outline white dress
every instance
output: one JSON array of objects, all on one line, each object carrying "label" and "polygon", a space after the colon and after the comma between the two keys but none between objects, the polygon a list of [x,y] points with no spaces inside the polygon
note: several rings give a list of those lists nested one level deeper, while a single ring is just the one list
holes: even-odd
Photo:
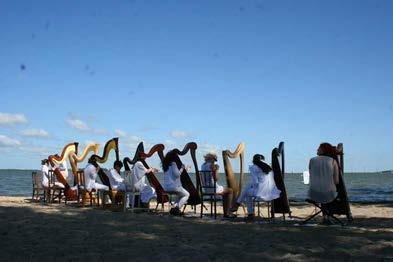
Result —
[{"label": "white dress", "polygon": [[132,172],[132,174],[135,176],[134,179],[133,189],[141,193],[141,199],[142,203],[147,203],[153,198],[157,198],[156,192],[155,189],[146,183],[146,174],[148,170],[145,167],[141,161],[137,161],[133,167]]},{"label": "white dress", "polygon": [[112,189],[114,190],[125,191],[125,187],[124,180],[121,176],[117,171],[116,169],[112,168],[111,168],[107,174]]},{"label": "white dress", "polygon": [[250,172],[252,176],[252,183],[250,188],[252,196],[256,197],[259,200],[266,201],[270,201],[279,198],[280,196],[281,191],[277,188],[274,179],[274,175],[272,171],[267,174],[263,173],[263,172],[257,165],[254,165],[250,166]]},{"label": "white dress", "polygon": [[102,184],[96,182],[97,174],[97,170],[95,166],[89,163],[84,170],[84,174],[86,190],[90,191],[93,189],[97,189],[95,190],[101,189],[99,190],[104,190],[108,191],[109,189],[109,187]]},{"label": "white dress", "polygon": [[175,162],[172,162],[168,169],[164,174],[164,183],[163,187],[165,191],[172,192],[177,192],[177,197],[178,197],[174,204],[174,206],[179,208],[181,209],[184,204],[186,204],[188,199],[190,195],[188,191],[182,187],[180,176],[181,176],[180,170],[178,168]]},{"label": "white dress", "polygon": [[49,167],[46,165],[42,165],[41,170],[42,172],[41,183],[43,187],[48,187],[49,181]]},{"label": "white dress", "polygon": [[[41,182],[43,187],[48,187],[49,185],[49,170],[50,170],[48,166],[46,165],[42,165],[41,172],[42,170],[42,175]],[[56,181],[55,180],[54,185],[58,187],[62,188],[66,187],[61,183]]]},{"label": "white dress", "polygon": [[253,214],[254,212],[253,200],[266,201],[270,201],[279,198],[281,191],[277,188],[274,179],[273,171],[266,174],[256,165],[252,165],[249,169],[250,173],[252,177],[252,181],[243,189],[240,195],[237,200],[238,203],[246,202],[248,214]]}]

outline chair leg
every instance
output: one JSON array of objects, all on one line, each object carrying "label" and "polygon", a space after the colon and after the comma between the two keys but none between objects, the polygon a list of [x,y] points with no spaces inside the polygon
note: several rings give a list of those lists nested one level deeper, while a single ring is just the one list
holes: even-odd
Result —
[{"label": "chair leg", "polygon": [[322,213],[322,210],[319,210],[319,211],[315,213],[309,217],[304,221],[300,224],[305,224],[309,221],[314,218],[321,213]]}]

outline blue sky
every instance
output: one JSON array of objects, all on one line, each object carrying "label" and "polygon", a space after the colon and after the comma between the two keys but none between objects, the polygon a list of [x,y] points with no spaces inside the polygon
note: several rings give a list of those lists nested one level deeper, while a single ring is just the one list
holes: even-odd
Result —
[{"label": "blue sky", "polygon": [[[120,136],[121,156],[132,156],[137,143],[142,140],[148,145],[165,142],[167,148],[182,147],[190,140],[199,143],[199,157],[208,151],[233,150],[240,141],[246,142],[246,164],[254,153],[261,153],[270,157],[271,150],[281,141],[286,142],[287,171],[304,171],[307,167],[309,158],[314,156],[320,142],[344,143],[347,171],[373,171],[393,168],[393,116],[393,1],[170,1],[82,1],[0,1],[0,154],[0,168],[38,168],[40,159],[50,154],[59,152],[67,142],[78,141],[82,146],[89,141],[104,143],[114,136]],[[155,158],[152,165],[159,165]]]}]

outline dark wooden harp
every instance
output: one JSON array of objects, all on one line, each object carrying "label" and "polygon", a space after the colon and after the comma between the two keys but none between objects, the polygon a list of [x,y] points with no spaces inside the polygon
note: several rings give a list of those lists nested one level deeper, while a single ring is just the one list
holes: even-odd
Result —
[{"label": "dark wooden harp", "polygon": [[[119,160],[119,155],[118,138],[116,137],[117,138],[113,138],[106,143],[104,147],[102,156],[101,157],[95,154],[91,156],[99,163],[105,163],[108,159],[110,151],[113,150],[115,151],[116,160]],[[108,186],[110,190],[111,188],[110,182],[108,177],[102,169],[100,168],[98,172],[98,175],[103,184],[107,186]]]},{"label": "dark wooden harp", "polygon": [[[77,154],[78,148],[78,143],[74,142],[75,143],[70,143],[68,144],[64,147],[60,156],[50,155],[48,159],[52,167],[54,167],[56,162],[57,163],[62,163],[67,157],[71,161],[72,161],[70,156],[73,154]],[[63,176],[59,168],[60,167],[56,167],[54,171],[57,180],[64,185],[64,193],[66,196],[67,200],[76,200],[77,196],[77,192],[76,190],[72,190],[66,179]]]},{"label": "dark wooden harp", "polygon": [[[156,144],[150,149],[148,153],[144,153],[144,147],[143,142],[140,142],[137,148],[133,160],[127,157],[123,159],[124,166],[126,171],[130,171],[131,169],[129,165],[130,164],[134,165],[137,161],[141,161],[144,166],[148,169],[150,168],[147,163],[145,159],[152,157],[156,152],[159,156],[161,163],[164,157],[164,152],[165,146],[162,144]],[[157,178],[153,172],[146,173],[146,175],[151,186],[155,189],[157,196],[157,204],[163,204],[169,201],[168,196]]]},{"label": "dark wooden harp", "polygon": [[[200,193],[199,186],[197,183],[197,187],[195,187],[187,171],[187,170],[184,169],[180,177],[181,179],[182,186],[190,193],[190,196],[187,202],[187,205],[195,206],[199,204],[201,204],[201,198]],[[186,144],[183,150],[181,151],[178,149],[173,149],[179,156],[183,156],[188,153],[189,150],[191,155],[191,156],[195,170],[195,174],[197,175],[199,171],[196,158],[196,153],[197,145],[195,142],[191,142]],[[198,181],[198,179],[195,180]]]},{"label": "dark wooden harp", "polygon": [[352,221],[353,219],[352,214],[350,208],[349,201],[343,175],[344,175],[344,158],[343,145],[344,144],[340,143],[335,147],[334,146],[335,151],[335,155],[333,157],[337,162],[339,166],[339,183],[340,184],[336,185],[337,191],[337,196],[333,202],[328,204],[328,207],[327,207],[332,214],[341,215],[346,215],[348,221]]},{"label": "dark wooden harp", "polygon": [[288,199],[284,180],[285,174],[285,161],[284,146],[284,142],[280,142],[278,148],[277,147],[272,150],[272,159],[271,157],[272,165],[273,170],[275,183],[277,187],[281,192],[280,197],[272,201],[273,206],[271,210],[271,217],[274,217],[275,213],[283,214],[284,219],[287,212],[291,217],[291,213]]},{"label": "dark wooden harp", "polygon": [[[232,203],[235,203],[242,189],[243,182],[244,176],[244,155],[245,145],[242,141],[237,147],[234,152],[227,150],[222,151],[223,160],[225,173],[226,175],[227,186],[233,190],[233,196]],[[234,172],[230,161],[229,158],[236,158],[239,157],[240,161],[240,173],[238,182],[236,181],[236,177]]]}]

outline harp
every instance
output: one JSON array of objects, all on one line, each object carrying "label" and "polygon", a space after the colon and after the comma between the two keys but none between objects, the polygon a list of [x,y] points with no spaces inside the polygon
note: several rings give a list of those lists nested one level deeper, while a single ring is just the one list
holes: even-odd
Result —
[{"label": "harp", "polygon": [[275,183],[277,187],[281,192],[279,198],[273,200],[273,207],[271,210],[271,217],[274,217],[274,213],[280,213],[284,215],[284,219],[287,212],[291,217],[291,213],[285,185],[284,181],[285,171],[285,161],[284,146],[284,142],[280,142],[278,148],[277,147],[272,150],[272,168],[273,170]]},{"label": "harp", "polygon": [[[187,202],[188,205],[195,206],[199,204],[201,204],[201,197],[199,191],[198,192],[199,185],[197,184],[197,189],[194,185],[187,171],[187,170],[184,169],[180,177],[182,185],[190,194],[190,196]],[[195,142],[191,142],[186,144],[182,151],[178,149],[173,149],[179,156],[183,156],[187,154],[189,150],[191,155],[191,156],[195,170],[196,175],[197,175],[199,171],[196,159],[196,153],[197,145]]]},{"label": "harp", "polygon": [[77,168],[78,163],[83,162],[87,157],[90,152],[93,152],[94,154],[98,154],[99,146],[101,145],[97,144],[91,143],[89,144],[87,144],[82,153],[79,157],[77,154],[77,152],[72,153],[69,155],[69,159],[71,166],[71,168],[75,178],[77,177],[78,167]]},{"label": "harp", "polygon": [[[55,165],[58,165],[64,162],[66,158],[68,158],[73,154],[77,154],[78,144],[77,142],[68,144],[64,147],[60,156],[50,155],[48,159],[52,167],[55,167]],[[68,200],[75,200],[77,195],[76,190],[72,190],[70,186],[66,180],[61,173],[60,169],[57,166],[54,171],[57,180],[64,185],[65,189],[64,190],[66,196]]]},{"label": "harp", "polygon": [[[242,187],[244,176],[244,155],[245,145],[242,141],[237,147],[234,152],[227,150],[222,151],[223,160],[224,164],[224,168],[226,176],[227,186],[233,190],[233,196],[232,203],[235,203],[236,200],[240,194]],[[236,158],[239,157],[240,163],[240,173],[238,181],[236,181],[236,177],[234,172],[229,158]]]},{"label": "harp", "polygon": [[[141,161],[144,166],[148,169],[150,168],[144,159],[152,157],[156,152],[159,156],[161,163],[164,157],[164,153],[163,153],[165,146],[162,144],[156,144],[150,149],[148,153],[145,153],[144,150],[143,142],[140,142],[138,146],[134,157],[132,160],[127,157],[123,159],[124,166],[126,171],[130,171],[129,163],[130,164],[134,165],[137,161]],[[168,197],[162,186],[157,178],[153,172],[151,172],[146,174],[147,177],[150,184],[155,190],[157,194],[157,204],[163,204],[169,201]]]},{"label": "harp", "polygon": [[[114,138],[113,138],[106,143],[104,147],[102,156],[101,157],[96,154],[93,155],[94,159],[99,163],[105,163],[108,159],[110,151],[113,150],[115,151],[116,160],[119,160],[118,137]],[[103,184],[107,186],[111,189],[110,182],[108,177],[102,169],[99,169],[98,174],[99,177]]]},{"label": "harp", "polygon": [[335,200],[331,203],[329,203],[329,209],[333,214],[342,215],[346,215],[348,221],[352,221],[353,219],[351,212],[345,184],[343,174],[344,176],[344,156],[343,145],[344,144],[340,143],[335,147],[335,154],[333,157],[337,162],[339,166],[339,184],[335,187],[337,187],[337,196]]}]

